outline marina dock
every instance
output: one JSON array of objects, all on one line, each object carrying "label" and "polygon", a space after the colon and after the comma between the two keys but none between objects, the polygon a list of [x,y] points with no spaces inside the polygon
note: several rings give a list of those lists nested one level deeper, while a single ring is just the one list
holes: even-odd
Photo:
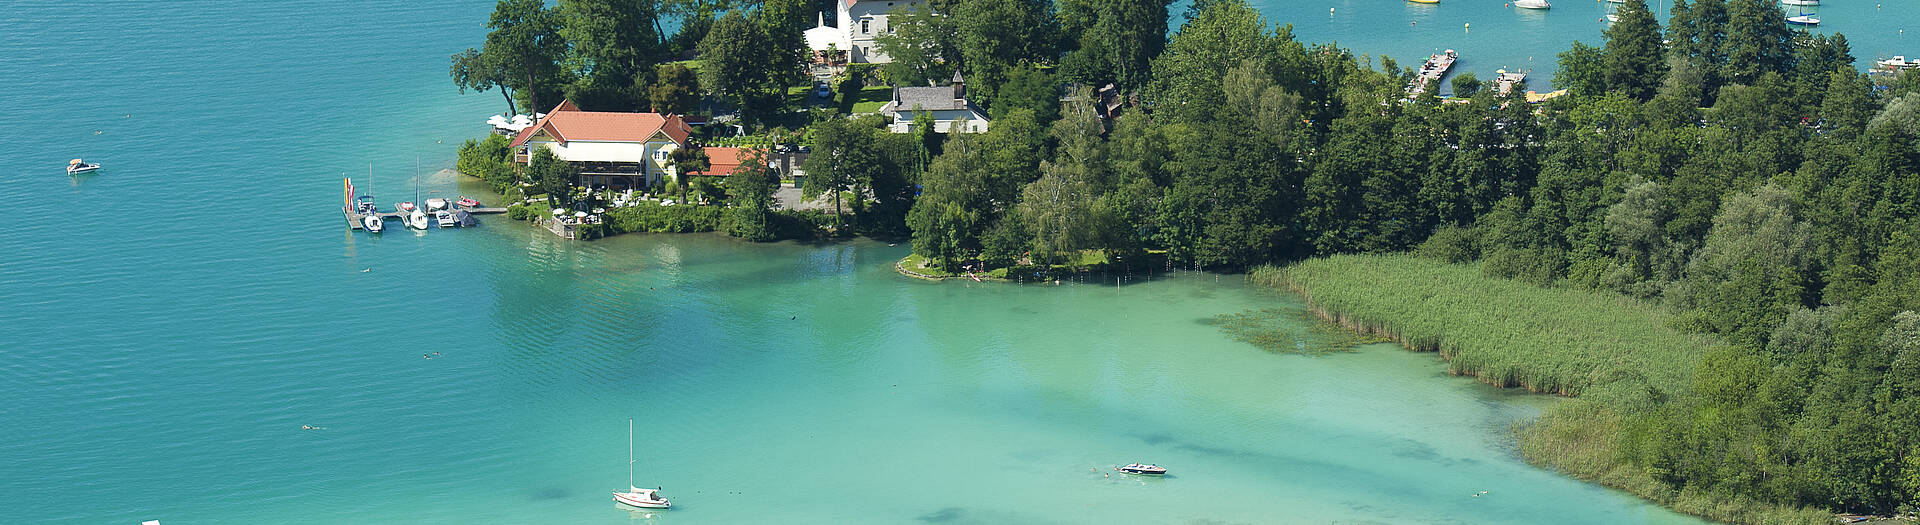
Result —
[{"label": "marina dock", "polygon": [[1417,97],[1425,92],[1429,83],[1443,79],[1457,61],[1458,57],[1456,51],[1447,48],[1443,53],[1431,55],[1422,65],[1416,76],[1410,83],[1408,87],[1408,98]]},{"label": "marina dock", "polygon": [[[351,230],[364,230],[363,216],[367,216],[350,207],[342,207],[344,217]],[[448,210],[465,211],[472,215],[493,214],[505,214],[508,208],[500,207],[471,207],[453,206]],[[376,210],[374,214],[385,220],[393,220],[404,221],[408,213],[397,211],[380,211]]]}]

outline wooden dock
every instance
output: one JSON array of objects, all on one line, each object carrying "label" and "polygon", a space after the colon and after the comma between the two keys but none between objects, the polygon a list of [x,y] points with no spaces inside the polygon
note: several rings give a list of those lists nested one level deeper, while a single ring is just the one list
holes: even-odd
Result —
[{"label": "wooden dock", "polygon": [[[367,216],[350,207],[342,207],[343,215],[351,230],[364,230],[363,216]],[[453,206],[449,210],[465,211],[472,215],[495,214],[505,214],[508,208],[500,207],[473,207]],[[374,214],[384,219],[405,221],[407,214],[399,211],[382,211],[376,210]]]},{"label": "wooden dock", "polygon": [[1417,97],[1426,90],[1428,84],[1443,79],[1458,60],[1457,52],[1449,48],[1442,53],[1431,55],[1423,64],[1413,80],[1409,83],[1408,94],[1410,98]]}]

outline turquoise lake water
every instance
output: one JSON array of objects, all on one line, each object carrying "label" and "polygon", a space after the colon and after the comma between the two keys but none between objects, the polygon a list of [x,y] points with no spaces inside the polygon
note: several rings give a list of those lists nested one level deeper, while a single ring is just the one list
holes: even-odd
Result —
[{"label": "turquoise lake water", "polygon": [[[1249,0],[1274,23],[1293,23],[1296,37],[1305,42],[1333,42],[1360,55],[1391,57],[1402,66],[1416,68],[1430,54],[1453,48],[1461,57],[1454,72],[1471,71],[1484,80],[1493,78],[1497,70],[1528,71],[1531,89],[1549,91],[1558,55],[1577,40],[1596,47],[1604,44],[1605,14],[1615,5],[1598,0],[1552,0],[1549,11],[1509,8],[1507,0],[1443,0],[1437,4],[1420,4],[1399,0]],[[1822,6],[1805,7],[1806,14],[1818,14],[1823,24],[1806,30],[1821,34],[1845,34],[1860,68],[1870,67],[1873,61],[1897,55],[1920,57],[1920,2],[1909,0],[1826,0]],[[1664,27],[1669,17],[1672,0],[1648,0]],[[1788,16],[1800,13],[1800,7],[1785,6]],[[1185,12],[1185,2],[1173,7],[1176,14]]]},{"label": "turquoise lake water", "polygon": [[[354,234],[340,224],[339,174],[351,173],[385,203],[427,196],[477,191],[443,175],[456,145],[503,105],[496,93],[457,95],[445,78],[447,55],[479,42],[488,2],[224,2],[14,2],[0,22],[0,113],[7,116],[0,193],[11,215],[0,242],[0,524],[511,523],[1698,523],[1623,494],[1563,478],[1518,460],[1508,429],[1554,401],[1447,376],[1436,358],[1381,345],[1324,357],[1278,356],[1228,339],[1208,318],[1263,308],[1298,309],[1292,299],[1248,289],[1238,278],[1193,273],[1052,287],[913,282],[888,268],[907,248],[872,242],[752,245],[710,235],[635,236],[575,244],[493,217],[471,230]],[[627,513],[607,493],[623,485],[626,418],[638,420],[639,486],[664,486],[677,507],[669,512]],[[1137,459],[1172,467],[1166,480],[1106,476],[1105,469]],[[104,164],[99,174],[70,179],[60,169],[74,156]]]}]

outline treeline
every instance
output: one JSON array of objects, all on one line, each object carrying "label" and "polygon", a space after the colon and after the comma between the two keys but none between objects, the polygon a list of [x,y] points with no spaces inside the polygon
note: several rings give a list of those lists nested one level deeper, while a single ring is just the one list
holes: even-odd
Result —
[{"label": "treeline", "polygon": [[[1779,7],[1768,0],[1677,1],[1666,25],[1640,1],[1627,1],[1601,46],[1576,45],[1561,55],[1556,81],[1571,94],[1531,107],[1518,89],[1503,96],[1461,80],[1467,100],[1442,101],[1430,93],[1405,101],[1410,72],[1386,57],[1373,65],[1332,46],[1302,44],[1240,0],[1203,1],[1133,80],[1114,73],[1078,80],[1119,83],[1145,102],[1108,122],[1094,114],[1086,91],[1047,113],[1009,100],[1006,82],[991,92],[992,128],[984,134],[926,137],[924,172],[903,176],[919,190],[899,219],[911,233],[915,252],[945,266],[1043,264],[1095,249],[1124,260],[1151,251],[1182,267],[1234,269],[1325,254],[1414,250],[1534,284],[1614,291],[1675,308],[1682,329],[1719,335],[1735,346],[1709,356],[1697,383],[1632,416],[1624,460],[1676,490],[1845,511],[1895,512],[1920,503],[1920,320],[1920,274],[1920,74],[1891,79],[1861,75],[1845,39],[1789,31]],[[1071,78],[1070,61],[1118,54],[1090,48],[1089,34],[1037,44],[1028,30],[988,31],[996,49],[1051,49],[1006,70]],[[935,47],[943,67],[991,79],[969,55],[963,14]],[[1095,27],[1129,10],[1130,2],[1091,2]],[[1047,10],[1056,24],[1070,18],[1079,1],[1001,8]]]},{"label": "treeline", "polygon": [[[551,7],[546,0],[500,0],[488,20],[485,44],[453,55],[450,72],[456,85],[463,90],[500,90],[511,111],[528,114],[547,111],[565,97],[588,111],[644,111],[685,114],[698,108],[704,94],[711,94],[735,108],[749,121],[783,110],[785,89],[803,80],[801,66],[808,53],[801,34],[813,25],[815,12],[834,12],[832,0],[561,0]],[[670,25],[679,27],[671,35],[664,29]],[[700,61],[686,61],[697,53]]]}]

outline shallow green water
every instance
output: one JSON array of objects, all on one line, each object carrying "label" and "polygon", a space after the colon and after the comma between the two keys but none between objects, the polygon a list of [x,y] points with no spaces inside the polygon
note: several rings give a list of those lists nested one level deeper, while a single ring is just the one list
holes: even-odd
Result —
[{"label": "shallow green water", "polygon": [[[0,523],[618,523],[1086,523],[1090,522],[1689,523],[1624,495],[1558,477],[1516,460],[1507,428],[1551,402],[1446,376],[1435,358],[1383,346],[1316,358],[1271,354],[1232,340],[1206,321],[1218,314],[1297,304],[1247,289],[1237,278],[1198,274],[1052,287],[913,282],[889,271],[906,248],[877,243],[749,245],[714,236],[641,236],[574,244],[491,217],[475,230],[352,234],[337,216],[338,176],[375,166],[381,203],[411,198],[415,157],[433,173],[501,102],[496,94],[457,96],[444,79],[446,56],[480,40],[486,2],[346,4],[327,2],[24,2],[0,18],[0,102],[8,153],[0,156],[9,224],[0,230],[0,482]],[[664,486],[678,508],[661,515],[619,511],[607,494],[624,483],[625,419],[640,422],[639,485]],[[1108,477],[1105,469],[1137,459],[1172,467],[1168,479]],[[69,179],[59,168],[76,155],[107,166],[96,176]],[[422,193],[449,196],[464,191],[447,177],[420,176]],[[66,31],[76,20],[114,31]]]}]

